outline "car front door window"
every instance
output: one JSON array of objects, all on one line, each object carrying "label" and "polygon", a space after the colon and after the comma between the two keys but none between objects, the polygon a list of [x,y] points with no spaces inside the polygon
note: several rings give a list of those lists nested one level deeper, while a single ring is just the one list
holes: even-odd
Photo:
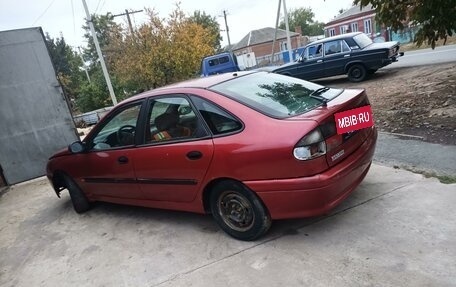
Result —
[{"label": "car front door window", "polygon": [[322,55],[322,44],[318,44],[318,45],[309,46],[307,49],[307,59],[309,59],[320,58]]},{"label": "car front door window", "polygon": [[99,132],[93,137],[92,144],[92,150],[102,150],[115,148],[133,145],[135,142],[135,136],[137,123],[141,105],[138,103],[121,110],[105,123]]}]

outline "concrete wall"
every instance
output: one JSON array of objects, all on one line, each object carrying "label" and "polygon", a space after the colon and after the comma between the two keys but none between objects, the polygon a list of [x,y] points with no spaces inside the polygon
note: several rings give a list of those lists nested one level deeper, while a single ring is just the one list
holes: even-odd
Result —
[{"label": "concrete wall", "polygon": [[31,28],[18,30],[0,32],[0,163],[7,183],[12,184],[44,175],[46,162],[51,154],[78,139],[69,108],[57,79],[45,42],[43,34],[40,28]]}]

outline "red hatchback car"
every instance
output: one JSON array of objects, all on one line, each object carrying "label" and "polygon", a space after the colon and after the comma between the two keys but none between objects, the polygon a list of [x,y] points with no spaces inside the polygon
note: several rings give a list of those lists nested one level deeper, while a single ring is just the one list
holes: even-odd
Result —
[{"label": "red hatchback car", "polygon": [[336,133],[334,113],[370,104],[364,90],[350,90],[332,89],[291,77],[265,72],[238,72],[193,80],[150,91],[128,99],[118,105],[98,123],[82,142],[76,142],[51,157],[47,166],[47,175],[58,196],[63,189],[68,188],[75,211],[80,213],[88,210],[91,202],[99,201],[212,214],[219,226],[230,235],[240,240],[254,240],[267,232],[273,219],[308,217],[327,213],[349,195],[363,179],[368,171],[373,157],[377,135],[375,127],[340,135]]}]

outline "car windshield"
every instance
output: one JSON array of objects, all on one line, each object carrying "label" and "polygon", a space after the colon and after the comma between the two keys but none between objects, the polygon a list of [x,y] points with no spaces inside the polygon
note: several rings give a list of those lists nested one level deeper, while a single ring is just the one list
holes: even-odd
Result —
[{"label": "car windshield", "polygon": [[[210,89],[223,94],[260,112],[274,118],[285,118],[305,113],[325,103],[322,100],[314,97],[312,93],[323,86],[295,78],[272,73],[262,72],[258,72],[238,77],[228,81],[212,86]],[[342,92],[338,89],[330,89],[322,91],[321,96],[330,101]]]},{"label": "car windshield", "polygon": [[368,46],[374,42],[365,34],[359,34],[353,37],[353,38],[360,48],[361,49],[362,49]]}]

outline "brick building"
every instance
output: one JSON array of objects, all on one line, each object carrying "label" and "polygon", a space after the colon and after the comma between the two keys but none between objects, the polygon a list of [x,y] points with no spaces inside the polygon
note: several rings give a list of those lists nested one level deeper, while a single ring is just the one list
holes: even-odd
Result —
[{"label": "brick building", "polygon": [[[236,44],[232,48],[232,52],[237,56],[241,56],[245,54],[250,55],[256,58],[256,62],[260,65],[264,62],[270,62],[272,51],[272,45],[274,37],[275,29],[270,27],[266,27],[258,30],[251,31]],[[275,56],[274,62],[280,61],[282,56],[282,51],[288,51],[287,43],[286,30],[281,29],[277,29],[277,33],[275,47]],[[307,44],[306,37],[302,37],[300,33],[294,32],[290,32],[292,50]]]},{"label": "brick building", "polygon": [[363,32],[372,38],[379,32],[388,41],[388,34],[386,30],[381,28],[381,25],[375,21],[376,12],[373,9],[371,5],[369,5],[362,8],[359,6],[354,6],[337,16],[332,20],[325,25],[325,36],[328,37],[342,34],[350,32]]}]

